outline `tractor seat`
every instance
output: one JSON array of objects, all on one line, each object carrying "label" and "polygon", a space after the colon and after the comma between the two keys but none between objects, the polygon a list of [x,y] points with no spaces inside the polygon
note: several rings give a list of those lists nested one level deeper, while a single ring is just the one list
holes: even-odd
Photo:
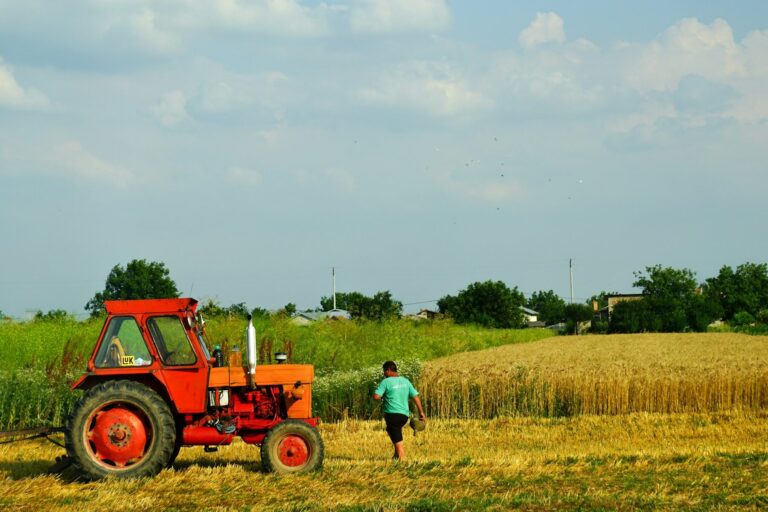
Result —
[{"label": "tractor seat", "polygon": [[121,341],[116,335],[110,340],[105,359],[105,365],[111,367],[116,367],[123,366],[126,353]]}]

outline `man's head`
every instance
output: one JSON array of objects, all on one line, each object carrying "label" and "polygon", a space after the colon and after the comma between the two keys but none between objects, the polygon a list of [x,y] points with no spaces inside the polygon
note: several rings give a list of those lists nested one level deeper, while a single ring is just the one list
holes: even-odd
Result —
[{"label": "man's head", "polygon": [[383,364],[383,371],[386,376],[390,376],[396,374],[397,374],[397,367],[394,361],[388,361]]}]

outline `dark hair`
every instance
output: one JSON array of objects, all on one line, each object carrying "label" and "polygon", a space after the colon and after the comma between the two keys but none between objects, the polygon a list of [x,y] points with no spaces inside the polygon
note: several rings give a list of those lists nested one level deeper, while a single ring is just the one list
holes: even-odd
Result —
[{"label": "dark hair", "polygon": [[398,371],[395,362],[391,361],[386,361],[383,365],[383,370],[385,371],[390,370],[388,371],[396,372]]}]

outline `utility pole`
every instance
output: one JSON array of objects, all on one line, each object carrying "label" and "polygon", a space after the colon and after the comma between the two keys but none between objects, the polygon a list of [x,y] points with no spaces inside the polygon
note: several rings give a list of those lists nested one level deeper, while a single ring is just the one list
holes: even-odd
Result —
[{"label": "utility pole", "polygon": [[336,310],[337,306],[336,305],[336,293],[335,272],[335,267],[332,267],[332,286],[333,306],[333,310]]},{"label": "utility pole", "polygon": [[570,301],[572,305],[574,302],[574,298],[573,277],[573,270],[572,259],[569,259],[569,263],[570,285]]}]

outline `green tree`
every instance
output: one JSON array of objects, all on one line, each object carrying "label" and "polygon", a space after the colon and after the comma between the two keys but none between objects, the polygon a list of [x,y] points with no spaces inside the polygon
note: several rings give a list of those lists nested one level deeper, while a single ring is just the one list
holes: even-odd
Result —
[{"label": "green tree", "polygon": [[215,317],[220,317],[225,315],[225,309],[220,305],[218,301],[212,298],[207,298],[200,306],[197,310],[198,312],[202,313],[204,317],[210,318]]},{"label": "green tree", "polygon": [[[368,304],[369,298],[359,292],[336,292],[336,308],[348,311],[353,318],[359,318],[364,317]],[[333,309],[334,303],[333,297],[324,297],[319,300],[323,311],[329,311]]]},{"label": "green tree", "polygon": [[720,270],[718,276],[707,279],[704,285],[705,295],[718,303],[723,311],[723,319],[732,320],[735,314],[742,311],[747,312],[754,316],[762,309],[768,308],[768,264],[761,264],[745,263],[738,266],[735,271],[729,266],[723,266]]},{"label": "green tree", "polygon": [[[197,309],[206,317],[211,318],[216,317],[239,318],[246,319],[251,312],[245,302],[231,304],[230,306],[221,306],[217,300],[209,298]],[[255,308],[253,315],[258,316],[255,312],[260,308]]]},{"label": "green tree", "polygon": [[296,312],[297,308],[295,304],[290,302],[289,303],[285,305],[282,309],[286,316],[291,316]]},{"label": "green tree", "polygon": [[636,333],[644,331],[650,322],[649,318],[650,314],[645,300],[639,300],[623,301],[618,303],[614,306],[610,317],[609,328],[609,332],[616,333]]},{"label": "green tree", "polygon": [[688,306],[687,314],[689,326],[691,330],[699,332],[705,332],[710,324],[715,320],[722,317],[723,311],[719,303],[710,297],[702,294],[698,294],[693,297]]},{"label": "green tree", "polygon": [[241,302],[239,303],[234,303],[227,307],[223,309],[225,316],[232,318],[241,318],[246,319],[249,314],[249,310],[245,302]]},{"label": "green tree", "polygon": [[525,302],[524,295],[515,287],[511,289],[503,282],[490,280],[483,282],[474,282],[455,296],[448,295],[440,299],[437,303],[441,313],[449,315],[458,323],[472,323],[488,327],[499,328],[518,328],[523,326],[523,316],[520,308]]},{"label": "green tree", "polygon": [[399,318],[402,314],[403,307],[402,302],[394,299],[390,291],[378,291],[372,298],[370,304],[371,312],[370,310],[369,317],[373,319],[382,320],[393,318]]},{"label": "green tree", "polygon": [[632,286],[641,288],[647,305],[651,314],[658,317],[661,323],[658,329],[653,326],[647,330],[670,332],[682,332],[688,328],[688,318],[687,311],[696,293],[697,285],[694,272],[686,268],[678,269],[657,265],[646,268],[646,273],[640,272],[635,272],[636,279]]},{"label": "green tree", "polygon": [[755,318],[748,312],[744,311],[740,311],[735,314],[732,320],[732,324],[737,327],[743,327],[751,325],[755,322]]},{"label": "green tree", "polygon": [[566,333],[571,333],[578,334],[578,327],[580,323],[592,320],[593,316],[593,311],[590,305],[575,303],[564,305],[564,315],[566,322]]},{"label": "green tree", "polygon": [[689,330],[704,331],[710,323],[720,315],[720,308],[715,301],[700,294],[694,272],[688,269],[678,269],[657,265],[645,268],[645,272],[635,272],[634,286],[642,288],[643,298],[637,301],[632,301],[630,305],[617,304],[611,315],[610,328],[611,332],[680,332]]},{"label": "green tree", "polygon": [[148,262],[144,259],[130,261],[124,268],[118,264],[112,269],[107,277],[104,290],[96,293],[92,299],[86,304],[85,309],[91,312],[91,316],[96,316],[104,312],[104,300],[122,300],[160,298],[175,298],[180,296],[175,283],[170,277],[168,268],[161,262]]},{"label": "green tree", "polygon": [[251,312],[253,318],[268,318],[271,316],[269,311],[267,309],[259,307],[255,307]]},{"label": "green tree", "polygon": [[[390,291],[379,291],[372,297],[366,296],[359,292],[338,292],[336,295],[336,308],[348,311],[352,318],[357,318],[373,320],[382,320],[399,317],[402,313],[402,302],[395,300]],[[332,309],[333,305],[333,297],[322,297],[320,303],[323,311],[328,311]]]},{"label": "green tree", "polygon": [[526,307],[534,310],[539,313],[538,319],[548,325],[563,322],[565,318],[565,310],[566,304],[564,300],[556,294],[552,289],[548,291],[543,291],[533,292],[530,297],[526,302]]},{"label": "green tree", "polygon": [[39,310],[35,313],[34,320],[37,321],[47,321],[45,320],[60,322],[71,320],[75,319],[66,311],[62,309],[56,309],[54,310],[49,310],[46,314]]}]

